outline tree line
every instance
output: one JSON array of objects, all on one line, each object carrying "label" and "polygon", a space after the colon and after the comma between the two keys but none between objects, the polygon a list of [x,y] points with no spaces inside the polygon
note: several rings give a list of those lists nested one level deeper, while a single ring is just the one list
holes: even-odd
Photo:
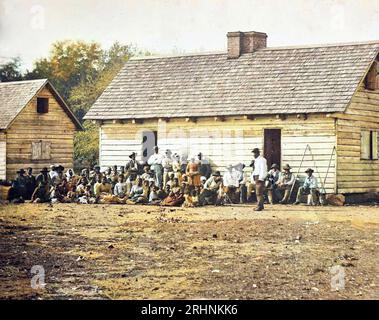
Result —
[{"label": "tree line", "polygon": [[0,78],[1,82],[48,78],[65,100],[82,123],[85,130],[76,133],[74,141],[74,151],[75,167],[93,166],[98,158],[98,126],[88,121],[83,121],[83,117],[128,59],[133,56],[150,53],[141,51],[132,45],[126,45],[116,42],[108,49],[103,49],[99,43],[79,41],[71,41],[67,40],[53,43],[48,57],[38,59],[34,62],[32,70],[21,71],[21,61],[19,56],[0,66]]}]

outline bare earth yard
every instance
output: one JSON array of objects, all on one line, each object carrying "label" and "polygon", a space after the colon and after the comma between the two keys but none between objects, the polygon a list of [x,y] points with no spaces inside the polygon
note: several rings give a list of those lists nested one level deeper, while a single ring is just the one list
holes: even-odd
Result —
[{"label": "bare earth yard", "polygon": [[[262,213],[255,213],[252,206],[207,207],[192,209],[152,207],[148,206],[89,205],[62,204],[53,206],[24,204],[18,205],[0,206],[0,298],[5,299],[210,299],[379,299],[379,207],[373,206],[323,207],[312,208],[303,206],[268,206]],[[37,290],[31,288],[31,269],[33,265],[42,265],[45,271],[46,288]],[[345,288],[335,292],[331,288],[331,266],[342,265],[345,273]]]}]

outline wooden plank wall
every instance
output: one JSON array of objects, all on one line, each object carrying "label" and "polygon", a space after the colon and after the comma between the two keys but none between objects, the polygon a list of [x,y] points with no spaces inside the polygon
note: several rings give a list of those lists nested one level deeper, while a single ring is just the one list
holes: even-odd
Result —
[{"label": "wooden plank wall", "polygon": [[358,89],[346,111],[345,114],[338,115],[337,123],[338,155],[338,160],[337,165],[338,169],[337,182],[338,192],[343,193],[379,192],[379,160],[361,160],[361,129],[375,130],[379,131],[379,90],[373,91],[366,90],[363,83]]},{"label": "wooden plank wall", "polygon": [[[282,164],[289,163],[293,168],[294,173],[298,170],[305,147],[309,143],[314,157],[307,153],[300,171],[300,176],[305,177],[304,170],[308,167],[317,167],[318,171],[316,175],[324,180],[327,170],[331,153],[336,141],[335,132],[335,120],[321,115],[314,115],[305,120],[291,116],[284,120],[268,117],[258,117],[254,120],[249,120],[242,117],[229,117],[222,121],[216,121],[212,118],[200,118],[196,123],[188,122],[183,119],[172,119],[168,122],[146,121],[142,124],[123,124],[103,123],[100,132],[101,137],[100,150],[100,163],[103,168],[112,165],[124,165],[128,159],[127,155],[134,151],[141,155],[141,135],[144,130],[158,130],[158,144],[162,151],[166,149],[190,156],[194,155],[201,151],[211,163],[213,168],[223,172],[226,165],[241,162],[248,165],[252,158],[251,150],[255,147],[263,148],[263,130],[270,128],[282,129]],[[335,184],[335,156],[333,156],[327,180],[327,192],[334,192]]]},{"label": "wooden plank wall", "polygon": [[4,132],[0,132],[0,180],[5,180],[6,178],[6,136]]},{"label": "wooden plank wall", "polygon": [[[38,97],[45,97],[49,98],[49,112],[45,114],[37,114],[36,107],[37,95],[31,101],[17,117],[11,126],[7,131],[7,179],[13,179],[16,171],[20,168],[32,167],[36,172],[45,166],[49,167],[52,164],[62,164],[65,168],[73,167],[73,138],[75,130],[75,126],[47,88],[45,88],[39,93]],[[51,143],[51,159],[47,160],[32,160],[32,142],[42,140]]]},{"label": "wooden plank wall", "polygon": [[141,156],[142,150],[142,135],[143,131],[152,130],[157,130],[157,122],[152,122],[144,124],[120,124],[106,123],[100,126],[99,153],[99,162],[103,171],[107,167],[115,165],[125,165],[129,158],[128,156],[135,151],[138,155],[138,160]]}]

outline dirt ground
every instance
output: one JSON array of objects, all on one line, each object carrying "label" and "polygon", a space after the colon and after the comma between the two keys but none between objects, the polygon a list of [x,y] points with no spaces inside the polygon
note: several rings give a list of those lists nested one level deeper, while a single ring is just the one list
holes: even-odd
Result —
[{"label": "dirt ground", "polygon": [[[319,207],[268,205],[265,211],[259,213],[253,212],[251,205],[243,205],[189,209],[120,205],[77,205],[73,204],[45,205],[26,204],[22,205],[0,205],[0,298],[5,299],[379,299],[379,210],[377,206]],[[46,285],[41,289],[31,289],[31,267],[38,264],[44,268]],[[333,266],[341,266],[344,287],[338,291],[332,290],[331,283],[334,275]]]}]

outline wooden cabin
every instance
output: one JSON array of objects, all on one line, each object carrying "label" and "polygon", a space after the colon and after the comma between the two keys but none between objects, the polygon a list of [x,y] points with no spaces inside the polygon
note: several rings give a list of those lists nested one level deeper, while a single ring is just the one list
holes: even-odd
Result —
[{"label": "wooden cabin", "polygon": [[379,111],[378,42],[270,48],[266,46],[267,34],[258,32],[230,32],[227,36],[227,52],[166,57],[130,59],[84,117],[100,123],[100,166],[124,165],[132,151],[137,152],[139,159],[144,162],[149,156],[153,145],[189,156],[202,152],[214,168],[224,171],[226,165],[242,162],[248,165],[252,158],[251,150],[255,147],[262,148],[269,165],[276,163],[282,166],[287,163],[291,165],[292,171],[304,177],[306,168],[313,167],[322,187],[329,193],[346,193],[379,192],[379,166],[378,153]]},{"label": "wooden cabin", "polygon": [[37,80],[0,83],[0,180],[12,180],[20,168],[32,167],[36,173],[43,168],[58,163],[67,168],[73,167],[73,140],[75,131],[83,128],[67,105],[47,79]]}]

